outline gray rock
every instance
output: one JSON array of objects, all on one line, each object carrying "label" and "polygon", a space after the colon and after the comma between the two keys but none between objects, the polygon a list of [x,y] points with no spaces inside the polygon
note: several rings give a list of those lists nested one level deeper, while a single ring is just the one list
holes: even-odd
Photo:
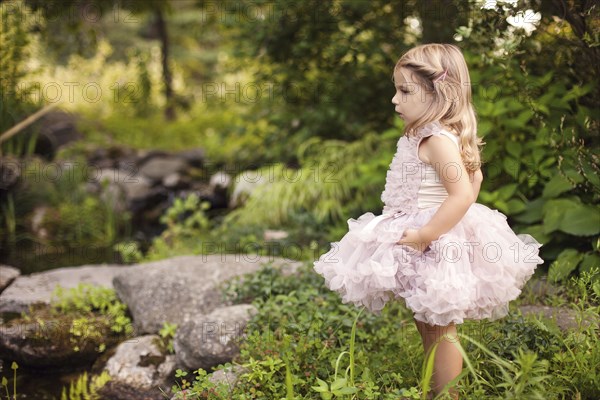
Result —
[{"label": "gray rock", "polygon": [[255,171],[244,171],[236,176],[234,180],[235,184],[234,185],[233,192],[229,201],[229,207],[234,208],[243,205],[248,198],[257,188],[270,182],[269,179],[268,173],[259,173]]},{"label": "gray rock", "polygon": [[[538,305],[527,305],[525,306],[520,306],[519,309],[524,316],[533,315],[540,315],[545,318],[555,321],[558,327],[563,331],[565,331],[578,328],[577,315],[577,311],[564,307],[554,307]],[[582,326],[588,326],[594,324],[598,325],[600,318],[596,315],[590,315],[589,318],[582,320]]]},{"label": "gray rock", "polygon": [[178,172],[183,172],[187,167],[186,161],[177,157],[171,157],[156,157],[152,158],[146,162],[140,167],[139,174],[149,178],[150,179],[158,181],[162,181],[168,175]]},{"label": "gray rock", "polygon": [[542,278],[533,278],[528,281],[526,287],[523,289],[524,293],[529,293],[536,298],[542,298],[546,296],[552,295],[556,295],[560,289],[557,286],[547,281],[546,277]]},{"label": "gray rock", "polygon": [[146,177],[139,175],[130,175],[125,181],[120,183],[121,187],[125,190],[126,197],[130,202],[147,198],[152,190],[152,183]]},{"label": "gray rock", "polygon": [[207,243],[206,252],[215,254],[179,256],[167,259],[135,265],[128,268],[115,276],[113,284],[118,296],[128,307],[134,321],[134,326],[137,333],[157,333],[165,322],[174,323],[181,327],[184,323],[195,319],[200,315],[205,315],[227,304],[221,293],[221,284],[234,277],[258,271],[263,264],[272,262],[273,266],[281,268],[284,273],[294,273],[299,266],[299,262],[281,258],[246,254],[227,254],[215,244]]},{"label": "gray rock", "polygon": [[7,155],[0,158],[0,194],[7,192],[11,189],[17,186],[18,182],[19,183],[22,172],[23,166],[22,162],[17,158],[11,155]]},{"label": "gray rock", "polygon": [[57,285],[67,288],[71,288],[75,287],[80,283],[85,283],[112,288],[112,281],[114,276],[130,267],[119,265],[101,264],[103,265],[88,265],[77,267],[66,267],[24,276],[17,277],[0,295],[0,312],[15,312],[20,313],[28,310],[29,306],[38,303],[49,304],[50,302],[52,293]]},{"label": "gray rock", "polygon": [[[21,366],[26,366],[36,368],[43,368],[70,367],[88,364],[96,359],[99,355],[101,342],[108,346],[114,345],[118,339],[112,336],[105,326],[98,320],[88,319],[89,326],[82,336],[78,336],[75,342],[71,342],[72,337],[69,332],[72,321],[59,317],[44,318],[44,321],[29,321],[21,318],[12,320],[5,324],[0,325],[0,358],[15,361]],[[103,331],[97,331],[102,327]]]},{"label": "gray rock", "polygon": [[232,180],[231,176],[227,173],[223,171],[218,171],[210,177],[209,183],[209,187],[211,190],[226,189],[230,187]]},{"label": "gray rock", "polygon": [[224,384],[228,386],[231,391],[236,384],[240,376],[248,371],[247,369],[239,365],[233,365],[231,366],[220,369],[209,375],[208,380],[215,384]]},{"label": "gray rock", "polygon": [[272,241],[283,240],[287,238],[288,238],[289,234],[287,231],[279,230],[270,230],[268,229],[263,232],[263,239],[266,241]]},{"label": "gray rock", "polygon": [[52,160],[59,149],[71,142],[79,140],[85,137],[77,130],[77,122],[78,116],[74,114],[60,110],[54,110],[41,117],[39,123],[40,129],[38,135],[35,152],[44,156],[49,160]]},{"label": "gray rock", "polygon": [[185,150],[177,153],[177,156],[185,160],[190,166],[197,167],[203,167],[205,158],[205,153],[204,149],[200,148],[195,148],[193,149]]},{"label": "gray rock", "polygon": [[201,368],[208,370],[213,367],[231,361],[239,352],[239,341],[244,339],[244,331],[248,322],[257,311],[255,306],[244,304],[216,309],[207,315],[197,317],[193,320],[188,321],[178,328],[173,342],[177,358],[177,363],[189,369],[195,370]]},{"label": "gray rock", "polygon": [[0,293],[12,282],[20,275],[20,271],[16,268],[6,265],[0,263]]},{"label": "gray rock", "polygon": [[169,189],[176,189],[185,187],[189,186],[189,182],[188,180],[183,178],[183,177],[180,173],[176,172],[163,177],[162,185]]},{"label": "gray rock", "polygon": [[[104,369],[110,374],[112,383],[122,387],[128,387],[137,391],[154,391],[157,395],[162,393],[158,388],[162,387],[165,392],[168,392],[171,385],[169,381],[176,368],[175,359],[175,355],[164,354],[157,344],[160,339],[157,335],[147,335],[130,339],[120,344],[117,348],[115,353],[107,362]],[[102,394],[109,397],[107,391]]]}]

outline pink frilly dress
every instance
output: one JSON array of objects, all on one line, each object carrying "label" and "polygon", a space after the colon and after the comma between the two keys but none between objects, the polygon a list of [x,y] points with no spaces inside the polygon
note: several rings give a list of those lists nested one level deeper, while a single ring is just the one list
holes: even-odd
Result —
[{"label": "pink frilly dress", "polygon": [[396,151],[387,174],[385,188],[381,196],[384,205],[382,215],[376,216],[371,211],[348,221],[349,231],[313,264],[315,271],[323,276],[328,287],[340,293],[343,302],[363,306],[378,314],[387,302],[395,298],[403,298],[407,307],[414,312],[415,319],[433,325],[445,326],[451,323],[460,324],[466,319],[498,319],[508,314],[508,303],[519,295],[523,286],[543,260],[538,255],[541,244],[528,234],[516,234],[507,223],[505,215],[478,203],[472,204],[460,222],[436,240],[422,253],[406,245],[397,244],[406,229],[418,229],[428,223],[448,194],[434,168],[418,159],[418,146],[423,138],[433,135],[444,135],[460,147],[457,137],[444,129],[438,122],[432,122],[421,128],[417,134],[411,137],[403,136],[399,139]]}]

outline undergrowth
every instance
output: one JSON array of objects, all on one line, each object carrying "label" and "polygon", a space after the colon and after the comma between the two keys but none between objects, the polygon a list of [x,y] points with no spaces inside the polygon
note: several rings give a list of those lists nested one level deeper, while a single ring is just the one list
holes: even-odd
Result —
[{"label": "undergrowth", "polygon": [[[212,384],[207,380],[208,372],[203,370],[194,371],[197,380],[188,383],[185,393],[187,399],[205,398],[216,399],[423,399],[431,377],[430,360],[424,360],[420,339],[412,320],[412,314],[398,302],[390,302],[379,315],[361,311],[352,305],[342,304],[337,294],[326,289],[321,278],[306,264],[295,276],[284,276],[271,266],[266,266],[256,275],[231,281],[225,289],[226,296],[236,302],[252,302],[260,310],[247,327],[247,335],[233,364],[241,369],[236,385],[231,389]],[[508,316],[497,321],[467,322],[459,328],[464,359],[464,369],[458,384],[461,399],[596,399],[600,397],[600,377],[595,366],[600,365],[600,342],[598,338],[598,320],[580,324],[576,330],[561,331],[553,321],[532,317],[525,317],[515,308]],[[566,286],[569,295],[581,299],[576,305],[584,315],[598,314],[599,304],[593,286],[600,274],[595,270],[572,279]]]}]

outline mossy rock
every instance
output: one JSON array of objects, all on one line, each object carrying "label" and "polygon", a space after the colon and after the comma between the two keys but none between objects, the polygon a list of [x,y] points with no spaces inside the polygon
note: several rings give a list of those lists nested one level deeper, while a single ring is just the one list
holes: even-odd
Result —
[{"label": "mossy rock", "polygon": [[20,365],[33,368],[67,368],[90,364],[107,348],[115,345],[124,339],[124,335],[120,335],[112,332],[110,326],[111,322],[108,317],[91,313],[87,315],[58,313],[45,304],[30,308],[29,312],[0,325],[0,358],[16,362]]}]

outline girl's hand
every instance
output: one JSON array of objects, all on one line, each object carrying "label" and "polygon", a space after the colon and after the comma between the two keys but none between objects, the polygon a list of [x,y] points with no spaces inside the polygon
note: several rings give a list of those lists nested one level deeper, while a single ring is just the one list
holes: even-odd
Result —
[{"label": "girl's hand", "polygon": [[420,234],[419,230],[413,229],[406,229],[403,234],[401,240],[396,244],[406,245],[419,251],[422,253],[428,248],[431,243],[423,240]]}]

